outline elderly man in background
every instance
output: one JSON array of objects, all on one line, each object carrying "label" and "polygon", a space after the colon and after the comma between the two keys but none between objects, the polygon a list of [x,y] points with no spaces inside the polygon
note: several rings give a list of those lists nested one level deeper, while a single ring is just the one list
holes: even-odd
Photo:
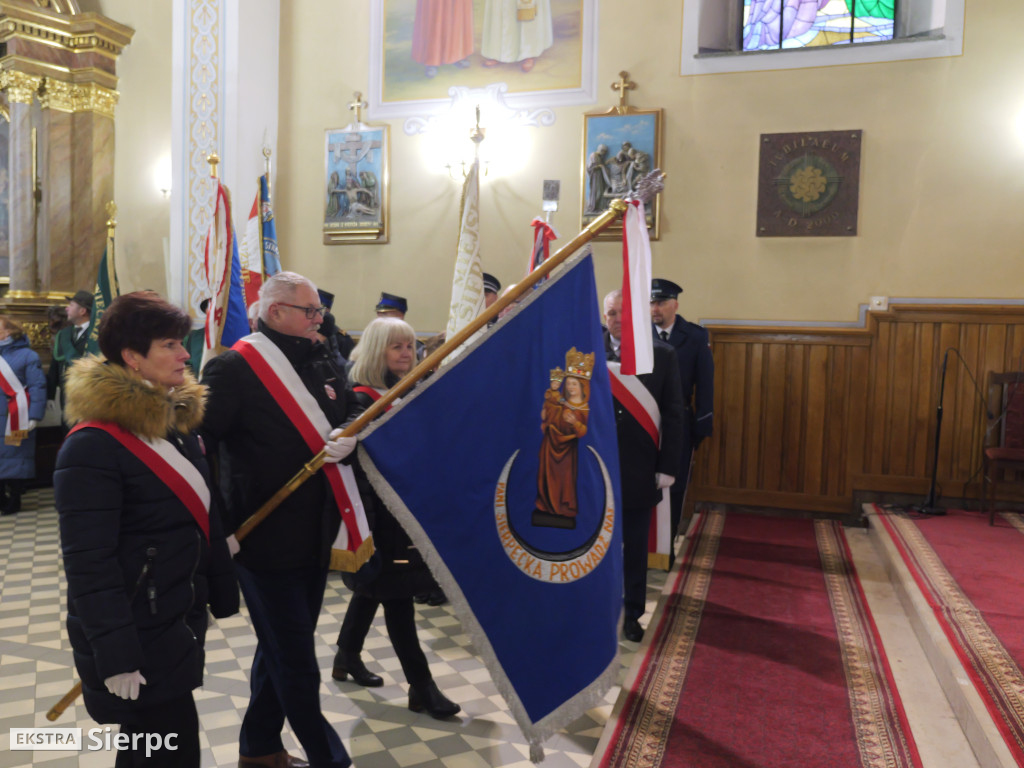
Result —
[{"label": "elderly man in background", "polygon": [[[343,375],[316,337],[325,310],[313,282],[293,272],[281,272],[269,278],[260,291],[258,330],[206,365],[202,382],[210,389],[203,431],[212,454],[216,447],[222,456],[220,486],[226,493],[227,530],[235,530],[324,446],[309,444],[309,430],[325,439],[329,462],[339,462],[355,448],[355,438],[342,438],[337,427],[350,417],[356,403]],[[339,499],[321,471],[296,490],[243,540],[234,563],[258,641],[250,677],[251,697],[240,731],[240,768],[302,766],[308,763],[286,753],[280,736],[286,716],[309,761],[318,768],[345,768],[352,763],[336,731],[321,713],[319,692],[320,673],[315,651],[315,629],[324,594],[331,549],[341,523]]]},{"label": "elderly man in background", "polygon": [[[647,546],[651,515],[664,488],[671,487],[678,471],[682,442],[682,400],[675,357],[670,346],[658,340],[653,341],[654,364],[652,373],[634,376],[621,374],[622,291],[615,290],[604,298],[605,334],[605,350],[610,373],[623,385],[613,390],[620,465],[622,508],[624,599],[625,604],[623,634],[627,640],[639,642],[645,633],[638,620],[646,610]],[[659,426],[658,441],[643,425],[649,422]]]}]

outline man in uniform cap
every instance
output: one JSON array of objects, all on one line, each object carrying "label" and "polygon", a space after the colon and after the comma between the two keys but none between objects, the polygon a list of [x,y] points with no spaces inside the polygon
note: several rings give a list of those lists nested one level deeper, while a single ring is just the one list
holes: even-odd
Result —
[{"label": "man in uniform cap", "polygon": [[670,507],[672,536],[677,535],[693,451],[712,433],[713,393],[714,366],[707,331],[699,325],[687,321],[676,313],[678,308],[678,295],[684,291],[678,284],[666,279],[652,279],[650,307],[655,336],[675,348],[679,368],[683,399],[686,410],[684,414],[684,440],[681,466],[671,489]]},{"label": "man in uniform cap", "polygon": [[66,312],[69,324],[58,332],[54,340],[51,361],[47,376],[47,400],[54,399],[59,385],[61,391],[61,399],[60,403],[62,412],[64,405],[64,384],[68,368],[78,359],[86,355],[87,335],[93,303],[93,293],[86,290],[79,290],[72,296],[66,296],[68,302]]},{"label": "man in uniform cap", "polygon": [[501,288],[501,282],[495,277],[488,273],[483,273],[484,303],[485,308],[489,308],[497,299]]},{"label": "man in uniform cap", "polygon": [[382,292],[379,300],[375,308],[378,317],[396,317],[403,320],[408,310],[407,300],[403,297],[388,293]]}]

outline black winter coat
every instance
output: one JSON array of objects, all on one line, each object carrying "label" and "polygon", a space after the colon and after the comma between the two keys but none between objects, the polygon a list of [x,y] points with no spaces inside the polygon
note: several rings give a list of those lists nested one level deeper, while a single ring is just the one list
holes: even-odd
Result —
[{"label": "black winter coat", "polygon": [[[680,375],[680,381],[684,406],[684,437],[683,460],[688,463],[692,444],[710,436],[713,430],[714,368],[713,356],[710,348],[708,330],[677,315],[666,342],[675,349]],[[662,328],[654,327],[655,334],[660,334]]]},{"label": "black winter coat", "polygon": [[[637,376],[658,403],[661,416],[661,441],[660,448],[654,444],[644,429],[621,404],[614,402],[619,453],[622,501],[624,509],[638,509],[655,506],[662,495],[656,488],[655,473],[661,473],[678,478],[683,441],[683,404],[675,353],[669,345],[655,339],[654,344],[654,368],[652,373]],[[606,357],[613,359],[608,332],[605,332]]]},{"label": "black winter coat", "polygon": [[[436,585],[419,551],[412,543],[410,538],[374,490],[360,464],[355,471],[361,499],[374,542],[379,571],[373,580],[364,581],[351,574],[343,573],[341,578],[355,593],[367,595],[379,601],[412,597],[430,591]],[[357,404],[356,416],[369,408],[374,399],[366,393],[356,392],[354,396]],[[389,374],[387,383],[393,386],[398,381]]]},{"label": "black winter coat", "polygon": [[[204,368],[203,383],[208,389],[208,403],[202,429],[209,450],[218,460],[219,487],[225,498],[226,528],[232,532],[293,477],[313,455],[301,435],[240,353],[230,350],[211,360]],[[315,567],[327,568],[341,518],[324,473],[320,471],[290,495],[242,541],[236,560],[250,570],[267,571]],[[261,321],[258,329],[281,349],[332,426],[342,426],[356,406],[345,373],[333,365],[323,344],[273,331]]]},{"label": "black winter coat", "polygon": [[[211,512],[209,541],[185,505],[145,464],[109,433],[95,428],[84,428],[68,436],[58,455],[54,483],[68,591],[67,627],[88,713],[99,723],[132,723],[140,710],[186,694],[202,683],[208,604],[217,618],[238,612],[238,591],[224,534]],[[170,395],[145,383],[128,369],[89,357],[75,363],[67,378],[67,417],[72,421],[111,421],[143,438],[165,437],[208,479],[208,472],[200,441],[192,430],[201,422],[204,391],[192,378]],[[124,700],[109,693],[103,683],[107,677],[139,669],[146,682],[137,701]]]}]

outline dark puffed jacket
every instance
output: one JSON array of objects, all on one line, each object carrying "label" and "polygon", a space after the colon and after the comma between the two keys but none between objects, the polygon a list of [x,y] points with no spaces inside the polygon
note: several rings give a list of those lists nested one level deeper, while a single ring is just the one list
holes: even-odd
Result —
[{"label": "dark puffed jacket", "polygon": [[[203,645],[208,621],[207,605],[218,618],[238,612],[238,590],[224,534],[211,512],[209,541],[191,513],[167,485],[117,439],[102,429],[87,427],[70,434],[58,454],[54,483],[68,591],[67,627],[88,713],[99,723],[131,723],[139,710],[183,695],[202,684],[204,661]],[[194,432],[203,415],[203,390],[190,375],[185,384],[170,393],[152,386],[127,369],[89,356],[75,363],[68,374],[66,415],[71,422],[94,421],[111,422],[145,439],[166,438],[209,480],[201,443]],[[107,692],[103,682],[107,677],[139,669],[146,682],[137,701],[124,700]]]},{"label": "dark puffed jacket", "polygon": [[[215,450],[219,466],[219,488],[225,495],[226,528],[233,531],[290,480],[314,454],[295,427],[240,353],[232,349],[206,363],[202,379],[208,390],[208,404],[202,432],[211,453]],[[243,540],[236,560],[250,570],[263,571],[327,566],[341,518],[324,473],[320,471],[291,494]],[[305,338],[285,335],[268,328],[261,320],[259,330],[280,348],[333,427],[343,425],[356,406],[344,372],[331,361],[324,346]]]},{"label": "dark puffed jacket", "polygon": [[[654,339],[654,372],[637,377],[657,402],[661,417],[661,447],[655,445],[644,428],[617,400],[614,404],[619,452],[622,500],[624,509],[637,509],[655,506],[662,494],[656,487],[656,472],[677,477],[681,460],[683,433],[683,403],[675,354],[670,346]],[[614,359],[609,334],[605,332],[606,357],[610,360]]]}]

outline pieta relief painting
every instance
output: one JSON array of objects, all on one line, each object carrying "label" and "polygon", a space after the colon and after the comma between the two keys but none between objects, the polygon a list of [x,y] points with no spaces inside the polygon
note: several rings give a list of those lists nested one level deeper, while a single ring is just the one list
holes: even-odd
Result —
[{"label": "pieta relief painting", "polygon": [[325,178],[323,232],[323,243],[329,245],[355,242],[368,243],[386,243],[388,239],[389,199],[388,161],[389,153],[388,126],[371,126],[360,123],[340,129],[326,131],[325,144]]},{"label": "pieta relief painting", "polygon": [[[638,182],[651,171],[660,167],[661,125],[661,109],[646,110],[624,107],[598,113],[584,114],[583,163],[581,185],[582,209],[581,226],[586,227],[589,223],[607,210],[612,200],[629,196],[636,191]],[[645,214],[650,238],[654,240],[660,237],[660,194],[646,207]],[[621,238],[621,220],[596,237],[601,240]]]}]

